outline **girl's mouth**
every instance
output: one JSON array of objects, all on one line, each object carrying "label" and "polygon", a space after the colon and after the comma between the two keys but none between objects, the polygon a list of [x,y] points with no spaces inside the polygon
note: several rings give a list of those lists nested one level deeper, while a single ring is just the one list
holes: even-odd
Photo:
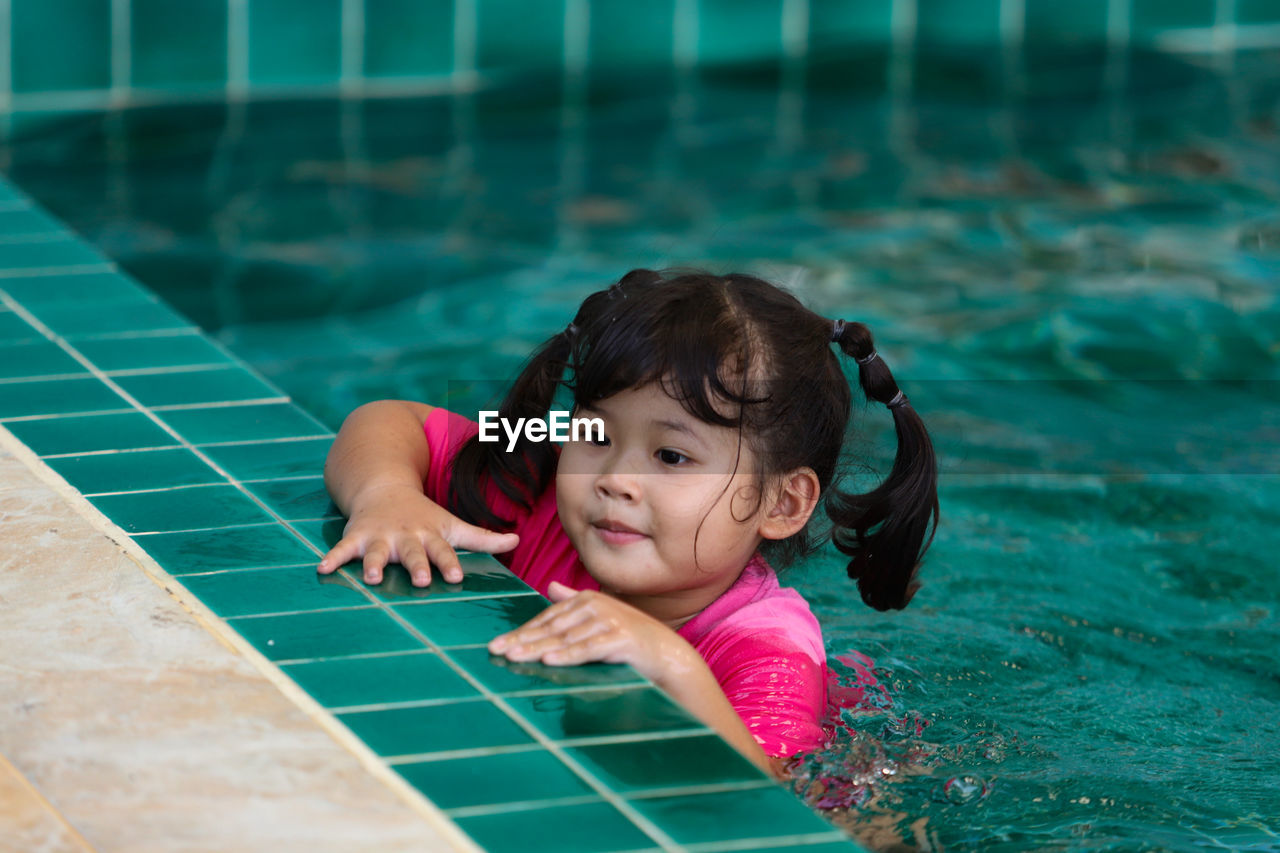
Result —
[{"label": "girl's mouth", "polygon": [[609,519],[604,519],[592,522],[592,528],[605,543],[611,545],[624,545],[638,542],[649,537],[644,534],[621,522]]}]

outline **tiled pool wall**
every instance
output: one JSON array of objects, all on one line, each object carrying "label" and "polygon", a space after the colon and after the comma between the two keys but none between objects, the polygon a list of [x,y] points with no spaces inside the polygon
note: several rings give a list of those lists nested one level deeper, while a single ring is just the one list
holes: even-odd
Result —
[{"label": "tiled pool wall", "polygon": [[487,556],[468,556],[465,582],[415,590],[400,571],[375,588],[344,571],[330,578],[317,577],[314,565],[344,525],[325,493],[319,471],[333,434],[14,189],[0,180],[0,423],[138,545],[179,588],[224,620],[247,644],[284,672],[376,754],[487,850],[763,849],[778,845],[848,848],[845,838],[627,667],[601,665],[562,669],[491,660],[484,643],[545,607],[543,599]]},{"label": "tiled pool wall", "polygon": [[364,95],[465,89],[486,75],[557,69],[569,74],[596,69],[683,67],[741,62],[802,60],[808,53],[891,45],[889,61],[900,67],[914,55],[977,45],[997,45],[1032,55],[1043,47],[1102,43],[1186,52],[1218,52],[1280,44],[1280,6],[1272,0],[953,0],[661,0],[644,4],[615,0],[181,0],[0,0],[0,73],[0,134],[20,130],[61,112],[179,99],[212,99],[341,92]]}]

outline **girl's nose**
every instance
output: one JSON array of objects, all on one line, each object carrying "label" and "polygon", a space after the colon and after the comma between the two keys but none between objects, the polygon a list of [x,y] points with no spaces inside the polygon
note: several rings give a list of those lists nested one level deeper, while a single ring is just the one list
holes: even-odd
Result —
[{"label": "girl's nose", "polygon": [[596,491],[600,496],[625,501],[634,501],[640,496],[639,485],[635,474],[626,470],[619,459],[599,474],[596,479],[595,486]]}]

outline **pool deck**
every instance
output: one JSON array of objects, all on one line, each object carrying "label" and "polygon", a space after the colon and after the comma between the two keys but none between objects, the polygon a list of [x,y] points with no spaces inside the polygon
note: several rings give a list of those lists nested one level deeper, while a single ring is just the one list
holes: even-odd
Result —
[{"label": "pool deck", "polygon": [[328,717],[195,600],[182,600],[164,586],[164,574],[117,529],[4,429],[0,432],[0,715],[0,851],[166,850],[309,851],[372,849],[383,851],[478,850],[436,808],[402,782],[349,735],[324,723]]}]

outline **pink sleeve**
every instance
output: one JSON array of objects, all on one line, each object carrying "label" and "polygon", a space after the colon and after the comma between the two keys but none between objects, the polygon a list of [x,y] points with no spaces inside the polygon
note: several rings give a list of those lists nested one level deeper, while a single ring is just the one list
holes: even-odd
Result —
[{"label": "pink sleeve", "polygon": [[[559,581],[575,589],[598,589],[599,585],[586,573],[558,519],[554,485],[539,495],[528,509],[519,506],[502,494],[495,484],[488,483],[484,492],[485,502],[495,513],[514,522],[514,531],[520,535],[520,541],[515,550],[493,556],[516,575],[545,596],[552,581]],[[424,485],[424,494],[437,503],[446,507],[454,460],[462,445],[479,431],[477,423],[438,407],[430,413],[423,427],[430,451],[430,465]]]},{"label": "pink sleeve", "polygon": [[826,704],[826,676],[823,666],[793,643],[778,635],[737,633],[716,642],[704,652],[704,657],[733,707],[767,755],[771,757],[788,757],[802,751],[810,751],[822,745],[823,735],[820,720]]},{"label": "pink sleeve", "polygon": [[[423,427],[430,454],[430,461],[427,477],[424,483],[424,494],[434,502],[447,507],[449,486],[451,481],[454,460],[461,447],[479,430],[476,423],[456,413],[436,407],[428,416]],[[500,516],[518,521],[529,513],[504,496],[491,482],[485,489],[485,503]]]}]

